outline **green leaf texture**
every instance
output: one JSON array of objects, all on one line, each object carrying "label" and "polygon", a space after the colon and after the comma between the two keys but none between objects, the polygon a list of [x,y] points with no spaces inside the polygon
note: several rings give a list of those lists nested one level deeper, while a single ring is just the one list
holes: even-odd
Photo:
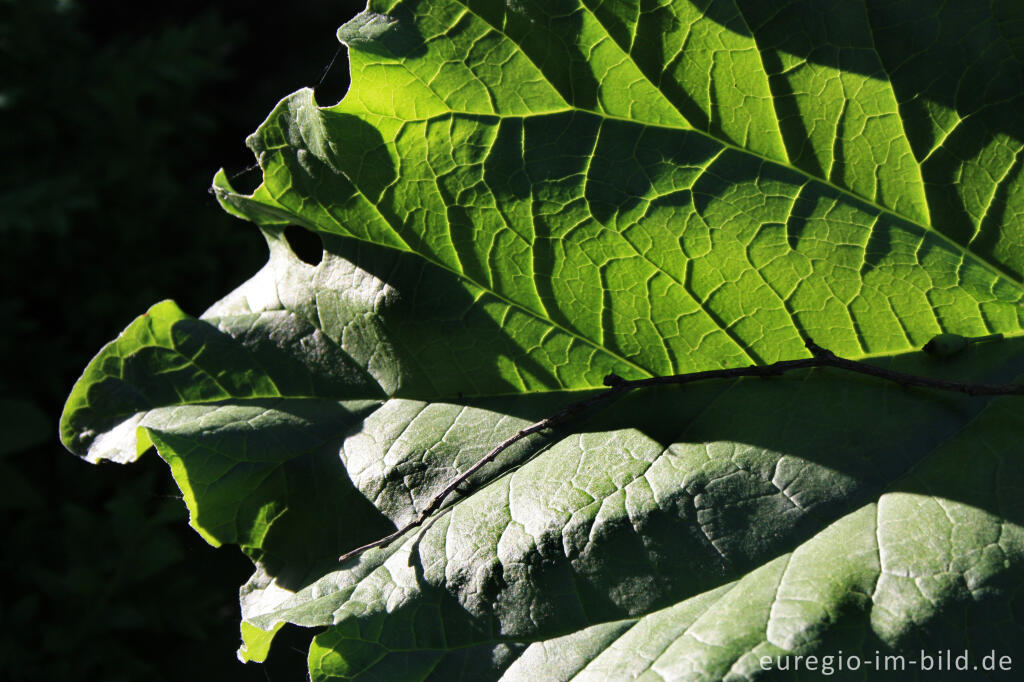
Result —
[{"label": "green leaf texture", "polygon": [[[599,388],[608,372],[634,378],[805,358],[804,337],[843,356],[929,376],[999,384],[1024,376],[1024,122],[1024,12],[1013,2],[707,0],[654,3],[643,0],[371,0],[368,10],[337,30],[349,53],[352,88],[338,105],[321,108],[308,88],[283,99],[248,142],[264,172],[261,186],[245,195],[218,173],[214,188],[225,210],[258,224],[271,249],[267,267],[196,319],[167,302],[155,305],[98,354],[73,390],[60,426],[66,446],[92,461],[131,461],[154,445],[184,493],[194,528],[213,544],[237,543],[257,565],[241,592],[243,660],[263,660],[282,624],[317,627],[308,663],[313,680],[768,679],[761,656],[976,648],[1011,653],[1024,647],[1024,514],[1018,398],[971,398],[902,387],[833,371],[808,371],[777,379],[720,381],[634,393],[601,412],[511,448],[475,476],[434,519],[390,545],[339,565],[336,556],[407,523],[461,471],[514,432]],[[919,350],[939,333],[1006,336],[941,360]],[[284,236],[285,226],[300,225],[323,238],[324,259],[314,266],[298,259]]]}]

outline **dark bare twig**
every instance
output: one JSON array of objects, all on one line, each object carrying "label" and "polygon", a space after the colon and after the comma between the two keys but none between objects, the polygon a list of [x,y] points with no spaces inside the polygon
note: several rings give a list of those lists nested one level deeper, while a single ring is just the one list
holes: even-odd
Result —
[{"label": "dark bare twig", "polygon": [[986,395],[1024,395],[1024,384],[975,384],[937,379],[886,369],[863,362],[841,358],[809,340],[804,340],[811,357],[760,365],[628,380],[611,373],[603,380],[608,390],[568,405],[552,416],[531,424],[500,443],[433,497],[416,518],[389,535],[345,553],[339,559],[340,563],[357,556],[370,549],[386,546],[410,530],[421,525],[433,515],[453,492],[479,470],[515,443],[533,434],[564,424],[589,408],[636,389],[660,385],[679,385],[712,379],[780,376],[793,370],[829,367],[866,375],[903,385],[962,393],[973,396]]},{"label": "dark bare twig", "polygon": [[340,563],[373,548],[386,546],[409,530],[423,524],[440,506],[446,498],[481,468],[492,461],[502,452],[517,442],[533,434],[565,423],[587,408],[597,403],[605,401],[624,390],[616,386],[608,390],[580,401],[568,405],[555,414],[526,427],[500,443],[432,498],[425,508],[421,510],[415,519],[392,533],[375,541],[352,550],[339,557]]}]

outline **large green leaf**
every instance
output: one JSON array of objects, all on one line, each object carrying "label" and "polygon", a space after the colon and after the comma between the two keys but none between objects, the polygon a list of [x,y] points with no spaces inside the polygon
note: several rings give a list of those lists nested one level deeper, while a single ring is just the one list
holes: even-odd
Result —
[{"label": "large green leaf", "polygon": [[[1024,13],[1016,3],[766,1],[408,0],[376,3],[337,32],[349,49],[353,86],[340,104],[321,109],[308,89],[284,99],[248,141],[263,168],[263,184],[246,196],[219,174],[214,187],[226,210],[259,224],[271,248],[264,270],[196,320],[168,302],[156,305],[98,354],[72,392],[61,426],[67,447],[92,460],[130,461],[154,445],[184,492],[194,527],[212,543],[240,544],[257,565],[242,593],[243,658],[262,660],[282,623],[323,628],[309,650],[312,679],[708,679],[757,677],[763,656],[976,647],[1012,653],[1024,644],[1018,586],[1024,574],[1018,399],[953,397],[824,370],[777,379],[720,381],[632,394],[603,411],[505,451],[425,526],[339,566],[336,556],[411,521],[435,494],[506,436],[596,389],[610,371],[628,379],[805,357],[805,336],[841,355],[919,374],[1002,383],[1024,375],[1024,181],[1021,177]],[[1008,337],[939,362],[917,350],[939,332]],[[294,256],[283,231],[295,223],[323,237],[324,260],[313,266]]]}]

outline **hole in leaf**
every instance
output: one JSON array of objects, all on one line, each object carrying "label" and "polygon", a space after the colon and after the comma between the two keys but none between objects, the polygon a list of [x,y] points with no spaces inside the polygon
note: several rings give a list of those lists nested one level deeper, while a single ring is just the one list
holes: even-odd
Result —
[{"label": "hole in leaf", "polygon": [[299,226],[291,225],[286,228],[284,235],[293,253],[302,261],[313,266],[319,265],[323,257],[324,248],[321,239],[317,234]]}]

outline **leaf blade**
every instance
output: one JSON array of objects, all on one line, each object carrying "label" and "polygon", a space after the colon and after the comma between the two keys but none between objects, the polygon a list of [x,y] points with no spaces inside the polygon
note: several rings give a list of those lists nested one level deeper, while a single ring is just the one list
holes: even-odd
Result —
[{"label": "leaf blade", "polygon": [[[308,89],[283,100],[249,142],[264,171],[264,184],[245,197],[219,173],[214,188],[227,211],[261,224],[272,250],[268,269],[205,314],[202,322],[245,349],[226,372],[239,389],[215,392],[187,383],[185,397],[123,406],[105,422],[70,402],[68,441],[92,421],[111,432],[143,429],[131,457],[152,443],[176,470],[200,532],[247,547],[258,568],[242,599],[247,642],[259,658],[282,623],[329,627],[310,647],[310,671],[324,679],[396,675],[429,680],[447,675],[536,676],[545,661],[561,660],[560,679],[639,674],[753,675],[761,655],[826,650],[857,638],[895,652],[958,608],[973,625],[1018,576],[1015,508],[978,492],[1000,490],[991,462],[1013,456],[1013,424],[995,401],[947,398],[814,373],[772,382],[719,384],[623,401],[610,414],[528,443],[482,475],[431,523],[349,566],[330,566],[325,558],[413,518],[433,494],[502,437],[600,384],[608,372],[635,378],[803,357],[805,336],[843,356],[981,382],[1021,374],[1022,280],[1019,159],[1024,133],[1012,113],[1020,100],[1020,24],[1005,7],[937,8],[920,16],[890,2],[828,8],[817,2],[673,2],[650,12],[631,2],[377,2],[338,35],[349,47],[354,84],[342,103],[320,108]],[[173,416],[266,410],[269,397],[278,412],[348,410],[348,400],[364,400],[308,448],[278,445],[271,486],[224,484],[267,428],[243,435],[245,419],[198,430]],[[942,365],[912,354],[937,333],[1008,338]],[[323,236],[327,257],[316,269],[298,263],[279,234],[295,223]],[[1003,566],[990,549],[994,527],[1009,529]],[[843,579],[829,583],[821,572],[835,555],[843,558]],[[954,475],[964,458],[977,459],[980,481]],[[314,418],[296,429],[295,444],[324,427]],[[933,600],[913,601],[908,576]],[[73,397],[107,379],[89,374]],[[363,529],[341,526],[349,508]],[[1010,627],[991,641],[1021,641]],[[341,501],[328,505],[318,480]],[[259,358],[262,374],[238,361]]]}]

